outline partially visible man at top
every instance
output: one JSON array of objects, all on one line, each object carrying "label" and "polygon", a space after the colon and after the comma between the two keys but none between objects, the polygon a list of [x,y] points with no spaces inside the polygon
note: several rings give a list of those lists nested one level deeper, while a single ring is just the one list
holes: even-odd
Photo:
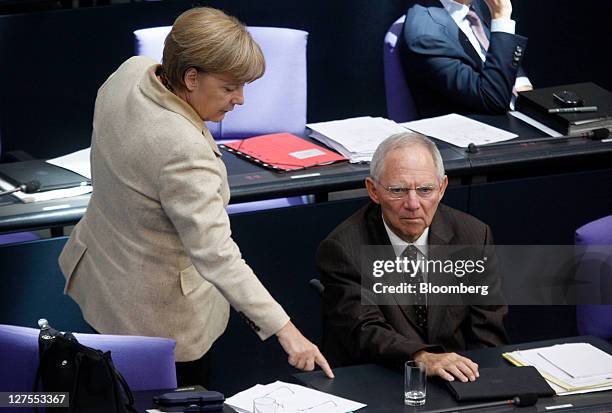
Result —
[{"label": "partially visible man at top", "polygon": [[[410,253],[420,257],[435,256],[434,250],[447,250],[449,246],[485,246],[493,243],[490,227],[471,216],[441,204],[448,182],[440,153],[434,143],[422,135],[411,133],[402,133],[388,138],[375,150],[366,184],[371,202],[342,223],[321,243],[317,255],[317,265],[324,288],[322,304],[324,324],[323,348],[330,363],[336,366],[366,363],[379,363],[400,367],[408,358],[424,362],[430,375],[437,375],[447,380],[474,380],[478,375],[478,366],[468,358],[457,355],[456,351],[506,344],[506,335],[502,322],[508,309],[501,298],[496,305],[432,305],[428,296],[422,297],[421,305],[382,304],[373,302],[362,303],[363,286],[372,275],[363,265],[364,247],[381,246],[395,259]],[[493,269],[493,294],[499,293],[500,279]]]},{"label": "partially visible man at top", "polygon": [[511,0],[418,0],[407,12],[403,35],[399,42],[400,52],[403,56],[407,79],[420,116],[428,117],[451,113],[470,113],[500,114],[510,110],[517,92],[532,89],[532,85],[522,69],[521,64],[527,45],[528,38],[515,34],[515,21],[511,19],[512,9]]}]

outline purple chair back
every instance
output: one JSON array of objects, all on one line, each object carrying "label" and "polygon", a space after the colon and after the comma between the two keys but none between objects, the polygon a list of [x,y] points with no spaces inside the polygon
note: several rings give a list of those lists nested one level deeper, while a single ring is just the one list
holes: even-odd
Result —
[{"label": "purple chair back", "polygon": [[[597,279],[592,280],[600,297],[605,297],[605,302],[609,302],[612,296],[612,215],[591,222],[577,229],[575,236],[575,244],[583,246],[593,245],[606,247],[597,247],[597,254],[588,254],[588,258],[583,258],[584,262],[579,263],[578,271],[586,272]],[[590,305],[585,304],[577,306],[577,315],[578,331],[584,335],[592,335],[612,341],[612,305]],[[581,269],[582,265],[589,266]],[[610,252],[602,254],[602,251]]]},{"label": "purple chair back", "polygon": [[[110,351],[115,365],[124,377],[132,391],[177,388],[174,351],[176,342],[168,338],[93,334],[75,334],[78,341],[84,345],[104,351]],[[0,390],[5,391],[31,391],[39,362],[38,351],[38,329],[0,324]]]},{"label": "purple chair back", "polygon": [[[285,132],[302,135],[305,129],[306,119],[307,90],[306,53],[308,33],[300,30],[268,27],[247,27],[248,30],[261,49],[266,61],[266,71],[263,77],[248,85],[244,88],[245,105],[236,107],[232,112],[228,113],[223,121],[217,123],[205,122],[214,138],[221,141],[236,138],[243,138],[272,133]],[[161,61],[165,39],[172,26],[164,26],[134,31],[136,54],[150,57],[155,60]],[[309,202],[306,197],[292,197],[228,205],[229,214],[301,205]]]},{"label": "purple chair back", "polygon": [[[248,30],[263,52],[266,62],[266,71],[263,77],[248,85],[244,89],[245,105],[236,107],[233,111],[227,114],[224,120],[218,123],[206,122],[215,139],[242,138],[271,133],[286,132],[300,135],[304,132],[306,121],[307,84],[306,67],[306,50],[308,33],[300,30],[268,27],[248,27]],[[136,54],[150,57],[161,62],[165,38],[172,26],[165,26],[138,30],[134,32],[136,40]]]},{"label": "purple chair back", "polygon": [[385,88],[387,105],[387,110],[389,118],[397,122],[404,122],[417,119],[418,115],[415,104],[406,80],[406,74],[403,66],[401,57],[397,47],[400,38],[402,34],[405,16],[402,16],[393,23],[386,34],[384,41],[383,57],[384,69]]},{"label": "purple chair back", "polygon": [[17,243],[21,243],[29,241],[32,241],[40,239],[40,237],[33,233],[29,232],[21,232],[17,233],[13,233],[5,234],[0,235],[0,245],[3,245]]}]

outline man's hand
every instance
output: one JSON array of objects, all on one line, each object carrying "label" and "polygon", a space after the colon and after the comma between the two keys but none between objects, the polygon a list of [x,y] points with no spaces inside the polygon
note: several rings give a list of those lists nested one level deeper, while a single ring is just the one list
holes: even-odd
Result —
[{"label": "man's hand", "polygon": [[304,337],[290,320],[284,327],[279,330],[276,334],[281,345],[284,350],[288,355],[288,363],[301,370],[308,371],[314,370],[315,364],[319,365],[328,378],[334,378],[334,375],[328,363],[319,350],[317,346]]},{"label": "man's hand", "polygon": [[422,350],[414,354],[414,360],[425,364],[428,375],[432,376],[436,375],[448,381],[452,381],[456,378],[463,382],[472,381],[479,377],[478,369],[478,365],[467,358],[454,353],[444,353],[436,354]]},{"label": "man's hand", "polygon": [[492,19],[510,19],[512,12],[512,7],[511,0],[485,0],[485,4],[486,3],[490,11]]}]

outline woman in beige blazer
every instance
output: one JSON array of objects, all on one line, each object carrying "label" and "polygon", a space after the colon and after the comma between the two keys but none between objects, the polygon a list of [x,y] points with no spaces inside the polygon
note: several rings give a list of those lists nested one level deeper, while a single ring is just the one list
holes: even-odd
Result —
[{"label": "woman in beige blazer", "polygon": [[[66,281],[65,291],[79,304],[87,322],[99,332],[170,337],[177,341],[176,356],[179,385],[206,381],[203,356],[226,328],[230,304],[243,315],[262,340],[276,334],[292,366],[311,371],[317,363],[329,377],[334,376],[320,350],[298,331],[280,305],[274,300],[242,258],[239,249],[232,239],[229,219],[225,209],[229,200],[227,175],[218,147],[202,121],[219,121],[237,105],[243,104],[243,85],[262,76],[265,69],[264,58],[258,46],[240,22],[218,10],[207,8],[194,8],[179,16],[166,40],[161,65],[145,57],[132,57],[122,64],[99,89],[95,107],[91,151],[93,193],[85,215],[75,228],[59,259]],[[187,372],[195,369],[201,377],[195,378]]]}]

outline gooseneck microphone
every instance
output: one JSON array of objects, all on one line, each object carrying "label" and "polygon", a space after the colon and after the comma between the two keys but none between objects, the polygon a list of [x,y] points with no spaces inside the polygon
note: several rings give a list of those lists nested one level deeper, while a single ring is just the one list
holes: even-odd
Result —
[{"label": "gooseneck microphone", "polygon": [[39,181],[33,180],[15,187],[15,188],[8,190],[0,192],[0,196],[11,194],[17,192],[22,192],[28,194],[35,193],[40,189],[41,185]]},{"label": "gooseneck microphone", "polygon": [[609,128],[601,128],[565,136],[553,137],[543,137],[523,140],[515,141],[514,140],[494,143],[481,145],[477,145],[470,143],[465,151],[470,154],[475,154],[482,150],[486,150],[492,148],[519,146],[529,144],[537,144],[545,142],[549,142],[553,143],[564,142],[577,139],[586,139],[596,141],[600,141],[608,138],[612,132]]},{"label": "gooseneck microphone", "polygon": [[512,399],[508,400],[484,403],[461,406],[452,407],[440,409],[432,410],[427,410],[427,413],[442,413],[455,412],[476,409],[481,409],[490,407],[505,406],[503,405],[522,407],[532,406],[536,404],[538,397],[536,394],[529,393],[529,394],[518,395]]}]

